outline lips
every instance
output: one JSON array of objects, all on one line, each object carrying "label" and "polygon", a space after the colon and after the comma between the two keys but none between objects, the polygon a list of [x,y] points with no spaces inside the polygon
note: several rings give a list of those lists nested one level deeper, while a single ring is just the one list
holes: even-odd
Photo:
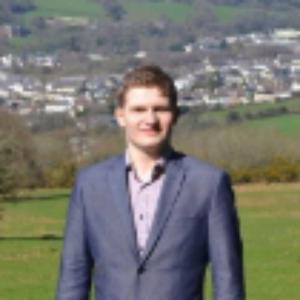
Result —
[{"label": "lips", "polygon": [[159,131],[155,130],[151,130],[147,129],[148,130],[140,130],[141,133],[149,136],[154,136],[158,135]]}]

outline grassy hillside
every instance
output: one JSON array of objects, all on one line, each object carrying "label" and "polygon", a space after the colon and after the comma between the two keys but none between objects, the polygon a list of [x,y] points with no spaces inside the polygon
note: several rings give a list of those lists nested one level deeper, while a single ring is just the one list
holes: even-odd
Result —
[{"label": "grassy hillside", "polygon": [[300,98],[293,98],[295,99],[291,99],[284,101],[280,101],[273,103],[251,103],[247,105],[242,105],[230,107],[226,109],[218,111],[209,111],[204,114],[208,117],[212,117],[217,119],[222,120],[226,117],[227,113],[230,112],[235,111],[244,114],[248,112],[255,113],[257,113],[261,111],[265,111],[269,109],[281,107],[285,107],[290,110],[300,110]]},{"label": "grassy hillside", "polygon": [[[123,0],[121,3],[125,9],[129,20],[143,19],[144,20],[165,16],[172,20],[182,22],[188,17],[197,14],[196,6],[197,0],[190,4],[184,2],[178,3],[174,1],[161,0],[153,1],[141,0],[143,1],[133,0]],[[46,0],[31,0],[37,5],[37,10],[30,15],[33,16],[82,16],[96,18],[105,18],[105,12],[101,4],[97,3],[97,0],[66,0],[62,1],[58,0],[54,0],[50,1]],[[229,21],[237,17],[254,11],[252,7],[232,5],[228,5],[226,1],[220,2],[220,4],[213,4],[209,1],[207,1],[210,8],[221,21]],[[268,13],[272,12],[272,7],[268,7]],[[291,3],[288,5],[298,5],[296,4]]]},{"label": "grassy hillside", "polygon": [[[163,16],[167,17],[175,21],[184,21],[188,15],[190,15],[193,11],[193,7],[187,4],[173,3],[165,0],[152,2],[144,1],[125,0],[121,2],[126,12],[129,20],[151,20],[151,19]],[[33,0],[37,7],[36,11],[32,12],[28,15],[29,17],[40,16],[48,17],[53,16],[80,16],[92,18],[106,18],[105,12],[102,6],[95,0],[66,0],[62,1],[58,0],[54,0],[50,1],[46,0]]]},{"label": "grassy hillside", "polygon": [[[37,17],[59,17],[63,16],[76,17],[83,17],[100,21],[110,20],[104,8],[98,0],[67,0],[63,1],[57,0],[50,1],[46,0],[31,0],[36,4],[36,9],[27,13],[20,15],[16,15],[20,22],[28,28],[32,29],[33,34],[23,37],[15,37],[10,40],[10,46],[18,51],[33,49],[54,49],[65,46],[64,41],[69,39],[64,37],[64,33],[71,33],[66,29],[59,32],[56,39],[52,37],[45,39],[45,32],[40,32],[36,25]],[[124,19],[128,21],[152,21],[162,18],[166,18],[177,23],[183,24],[188,18],[195,14],[194,6],[162,0],[153,2],[148,1],[125,0],[121,2],[125,12]],[[78,31],[78,34],[84,38],[84,35]]]},{"label": "grassy hillside", "polygon": [[221,21],[226,22],[232,20],[240,15],[247,14],[247,13],[252,11],[252,9],[241,7],[229,5],[212,5],[211,7],[213,12],[214,12],[219,19]]},{"label": "grassy hillside", "polygon": [[282,133],[286,135],[295,135],[300,136],[300,114],[292,114],[288,115],[276,116],[257,120],[253,120],[246,123],[247,126],[256,128],[259,130],[260,128],[271,129],[275,129]]},{"label": "grassy hillside", "polygon": [[[164,16],[174,21],[182,22],[186,20],[186,18],[197,14],[197,10],[195,10],[195,4],[178,3],[164,0],[150,1],[125,0],[121,2],[127,14],[128,20],[152,20],[159,17]],[[80,16],[92,18],[106,18],[104,8],[95,0],[66,0],[62,1],[58,0],[54,0],[50,1],[46,0],[33,0],[37,7],[35,11],[28,14],[29,18],[36,16],[50,17],[53,16]],[[228,5],[210,5],[209,7],[215,12],[217,17],[219,17],[221,21],[227,21],[232,19],[241,14],[246,13],[249,9]]]},{"label": "grassy hillside", "polygon": [[95,17],[104,17],[104,11],[101,6],[101,5],[92,0],[63,0],[65,1],[57,0],[50,0],[52,1],[44,0],[33,0],[38,9],[30,14],[32,16],[43,16],[47,17],[52,16],[72,16]]},{"label": "grassy hillside", "polygon": [[[263,300],[267,299],[278,300],[286,299],[291,300],[298,300],[300,291],[299,244],[298,234],[300,223],[299,184],[282,184],[278,185],[257,185],[239,186],[235,188],[241,224],[241,228],[244,245],[246,282],[248,299]],[[17,300],[49,300],[54,298],[54,292],[56,284],[61,240],[67,201],[67,195],[63,195],[60,190],[56,193],[52,191],[45,193],[35,193],[36,199],[29,200],[22,202],[4,204],[5,214],[0,223],[0,299]]]},{"label": "grassy hillside", "polygon": [[[247,6],[247,1],[243,1],[243,5],[228,5],[229,1],[219,1],[200,0],[175,2],[175,0],[123,0],[118,2],[117,6],[108,1],[104,5],[102,0],[31,0],[37,8],[28,12],[14,13],[13,23],[20,25],[25,33],[20,33],[21,38],[15,37],[10,41],[8,46],[17,51],[48,51],[54,49],[67,48],[69,37],[62,36],[64,33],[71,34],[69,28],[65,28],[51,36],[47,36],[47,33],[52,34],[56,29],[50,26],[39,26],[44,22],[36,17],[57,17],[64,16],[83,17],[99,21],[112,20],[121,26],[126,31],[128,27],[122,25],[135,25],[134,21],[152,21],[164,18],[172,21],[167,23],[165,31],[169,34],[168,38],[160,37],[152,33],[153,40],[161,38],[162,50],[175,51],[182,48],[182,43],[187,41],[194,40],[203,33],[207,34],[235,32],[243,33],[251,31],[261,31],[280,26],[287,26],[295,27],[300,26],[298,15],[299,8],[294,10],[290,3],[284,11],[272,6],[266,7],[251,6]],[[120,38],[120,53],[128,53],[135,47],[138,51],[138,47],[126,45],[125,39]],[[81,28],[75,28],[74,35],[84,40],[86,35]],[[92,51],[99,50],[97,44],[81,42]],[[106,42],[99,47],[110,47],[108,53],[114,52],[114,47]],[[101,23],[102,29],[108,33],[107,24]],[[172,29],[173,22],[177,23],[180,30]],[[133,39],[144,40],[141,36],[134,35]],[[128,29],[128,37],[133,31]],[[38,40],[31,36],[38,36]],[[146,44],[146,49],[148,44],[143,41],[142,44]]]},{"label": "grassy hillside", "polygon": [[162,16],[168,17],[170,19],[176,21],[181,21],[179,22],[185,21],[187,17],[193,13],[193,7],[189,5],[177,3],[168,2],[164,1],[148,2],[144,1],[140,2],[134,1],[124,1],[124,6],[128,14],[129,19],[134,20],[150,20],[157,17]]},{"label": "grassy hillside", "polygon": [[[201,123],[214,123],[220,125],[224,125],[228,123],[228,117],[231,113],[235,112],[240,116],[241,120],[239,126],[242,126],[258,128],[271,128],[276,129],[280,132],[284,134],[293,135],[293,134],[298,135],[300,134],[300,98],[296,98],[298,99],[294,99],[273,103],[252,104],[237,106],[230,108],[218,111],[209,111],[198,114],[197,121]],[[297,113],[288,113],[280,115],[274,116],[259,117],[259,115],[267,112],[273,110],[279,109],[284,108],[290,112],[299,112]],[[250,120],[245,117],[250,114],[256,115],[256,117]]]}]

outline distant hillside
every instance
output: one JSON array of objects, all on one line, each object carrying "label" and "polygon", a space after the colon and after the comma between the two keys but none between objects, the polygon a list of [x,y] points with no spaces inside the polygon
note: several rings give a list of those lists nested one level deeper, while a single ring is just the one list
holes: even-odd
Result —
[{"label": "distant hillside", "polygon": [[251,127],[259,129],[264,128],[273,128],[285,135],[299,135],[300,121],[300,98],[293,99],[271,103],[257,104],[253,103],[251,104],[232,107],[218,111],[208,111],[201,114],[198,119],[200,124],[213,124],[223,127],[227,125],[239,124],[239,126]]},{"label": "distant hillside", "polygon": [[120,19],[124,18],[129,20],[144,19],[148,20],[152,18],[156,18],[164,16],[176,21],[184,20],[187,16],[193,12],[193,6],[188,3],[182,2],[159,0],[155,1],[147,0],[140,1],[130,0],[119,1],[113,0],[71,0],[66,1],[54,0],[4,0],[3,4],[0,4],[0,12],[2,11],[6,13],[14,13],[11,8],[16,4],[14,3],[23,4],[26,2],[32,3],[35,8],[27,13],[27,18],[30,18],[38,16],[43,17],[66,16],[80,16],[92,18],[107,19]]},{"label": "distant hillside", "polygon": [[[240,5],[259,6],[281,6],[285,5],[293,7],[299,7],[300,5],[300,1],[298,0],[287,0],[283,1],[279,0],[211,0],[210,2],[215,4],[224,5]],[[201,0],[196,0],[192,2],[201,2]]]},{"label": "distant hillside", "polygon": [[[200,35],[226,35],[236,33],[244,33],[254,31],[266,31],[278,27],[291,27],[300,28],[300,0],[288,0],[284,1],[274,0],[50,0],[1,0],[0,7],[0,24],[9,23],[14,26],[14,37],[9,43],[7,47],[14,47],[17,51],[30,50],[52,50],[64,48],[68,50],[83,51],[87,50],[92,51],[97,50],[108,53],[118,52],[119,54],[131,53],[140,49],[163,49],[169,51],[180,51],[185,44],[195,41]],[[65,26],[50,26],[51,20],[58,17],[83,17],[85,20],[78,20],[79,23],[91,20],[96,21],[98,30],[92,34],[87,32],[87,28],[73,26],[71,30]],[[0,46],[0,50],[5,46]]]},{"label": "distant hillside", "polygon": [[174,21],[186,21],[188,18],[195,17],[199,14],[203,14],[207,11],[214,14],[221,20],[231,20],[240,15],[251,14],[253,10],[262,9],[267,7],[269,11],[280,11],[283,13],[293,9],[300,9],[300,0],[287,0],[283,1],[275,0],[121,0],[50,0],[1,0],[0,7],[0,22],[12,14],[17,15],[25,14],[29,17],[80,16],[102,19],[113,19],[117,20],[126,19],[131,21],[143,19],[147,20],[155,18],[166,17]]}]

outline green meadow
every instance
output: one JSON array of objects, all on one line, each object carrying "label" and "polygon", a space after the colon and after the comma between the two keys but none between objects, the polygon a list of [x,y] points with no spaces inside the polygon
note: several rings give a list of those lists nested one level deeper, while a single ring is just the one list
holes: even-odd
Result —
[{"label": "green meadow", "polygon": [[[37,17],[80,17],[97,20],[108,20],[108,17],[102,5],[95,0],[50,0],[34,0],[36,7],[36,9],[21,16],[22,22],[30,27],[31,22]],[[126,0],[121,2],[126,12],[126,15],[129,21],[150,21],[162,17],[167,18],[178,23],[182,23],[187,20],[188,17],[195,14],[195,11],[191,5],[171,2],[163,0],[154,2],[148,1]],[[29,36],[27,37],[15,37],[11,40],[11,44],[18,49],[24,47],[36,46],[41,43],[36,36]]]},{"label": "green meadow", "polygon": [[[66,1],[54,0],[50,1],[44,0],[33,0],[37,7],[37,9],[27,15],[27,17],[40,16],[48,17],[57,16],[79,16],[91,18],[106,18],[104,8],[95,0],[64,0]],[[193,7],[186,4],[177,3],[166,1],[153,1],[155,2],[145,1],[127,0],[122,2],[122,4],[125,9],[130,20],[150,20],[157,17],[164,16],[176,21],[184,21],[187,16],[193,12]]]},{"label": "green meadow", "polygon": [[[236,186],[235,189],[241,225],[244,247],[246,285],[247,289],[247,299],[263,300],[267,299],[278,300],[298,300],[300,293],[300,242],[299,238],[300,218],[300,183],[293,184],[261,185],[248,185]],[[2,205],[3,211],[3,217],[0,223],[0,299],[15,300],[47,300],[53,299],[56,283],[60,249],[62,244],[61,240],[68,195],[68,191],[53,191],[49,190],[35,192],[17,202],[7,202]],[[207,295],[206,299],[210,299],[209,295],[211,288],[208,280]]]},{"label": "green meadow", "polygon": [[283,134],[292,136],[297,134],[299,137],[300,131],[300,114],[292,114],[290,115],[276,116],[257,120],[249,121],[248,126],[251,127],[259,129],[261,128],[268,129],[266,128],[272,129],[276,128],[279,132],[283,133]]},{"label": "green meadow", "polygon": [[[181,22],[185,21],[189,17],[197,14],[197,8],[194,4],[190,4],[182,2],[163,0],[150,1],[144,0],[123,0],[122,4],[127,13],[129,20],[151,20],[158,17],[164,16],[174,21]],[[59,16],[79,16],[91,18],[106,18],[104,10],[100,3],[97,3],[97,0],[66,0],[62,1],[58,0],[54,0],[50,1],[46,0],[33,0],[37,7],[36,10],[28,14],[30,16],[42,16],[46,17]],[[233,20],[237,17],[257,12],[257,9],[243,6],[216,4],[210,4],[208,7],[214,12],[221,22],[227,22]],[[270,10],[269,12],[275,14],[275,11]]]},{"label": "green meadow", "polygon": [[57,0],[53,0],[49,1],[45,0],[34,0],[35,6],[36,4],[37,9],[27,15],[34,16],[52,17],[55,16],[70,16],[79,17],[77,16],[86,17],[104,17],[105,13],[101,5],[97,1],[89,0],[63,0],[65,1]]},{"label": "green meadow", "polygon": [[166,17],[174,21],[180,22],[184,22],[188,16],[193,13],[193,7],[187,4],[162,1],[148,2],[143,1],[139,2],[133,1],[127,1],[123,4],[128,14],[129,19],[134,20],[152,20],[157,17],[162,16]]},{"label": "green meadow", "polygon": [[[122,4],[127,13],[129,20],[151,20],[158,17],[164,16],[174,21],[181,22],[185,21],[186,18],[196,14],[195,6],[190,4],[164,0],[151,1],[141,0],[143,1],[133,0],[123,0]],[[26,16],[30,18],[34,16],[52,17],[55,16],[79,16],[91,18],[106,18],[104,8],[95,0],[54,0],[50,1],[46,0],[33,0],[37,7],[37,9]],[[233,19],[239,15],[249,12],[249,8],[241,8],[230,5],[210,5],[211,9],[216,13],[216,15],[220,20],[225,22]]]},{"label": "green meadow", "polygon": [[284,107],[290,111],[300,111],[300,98],[298,97],[282,101],[278,101],[270,103],[252,103],[245,105],[244,104],[236,105],[227,108],[222,110],[216,110],[218,111],[213,110],[205,112],[204,114],[199,114],[199,118],[203,117],[204,118],[209,118],[217,120],[221,122],[225,121],[227,114],[234,111],[239,113],[240,114],[253,113],[257,113],[265,111],[272,109],[277,109],[281,107]]},{"label": "green meadow", "polygon": [[212,5],[211,7],[214,12],[221,21],[226,22],[230,21],[234,19],[238,16],[244,14],[244,15],[251,12],[252,10],[248,8],[241,7],[230,5]]},{"label": "green meadow", "polygon": [[[234,122],[241,128],[270,129],[274,129],[283,135],[292,136],[296,136],[300,134],[300,98],[290,99],[291,100],[280,101],[273,103],[253,104],[233,106],[222,110],[214,111],[213,110],[204,112],[198,114],[197,119],[200,123],[207,122],[212,122],[221,126],[228,125],[227,119],[229,115],[234,112],[238,114],[242,119],[238,122]],[[247,114],[259,115],[273,110],[279,110],[283,108],[290,112],[269,116],[258,116],[252,119],[247,119]]]}]

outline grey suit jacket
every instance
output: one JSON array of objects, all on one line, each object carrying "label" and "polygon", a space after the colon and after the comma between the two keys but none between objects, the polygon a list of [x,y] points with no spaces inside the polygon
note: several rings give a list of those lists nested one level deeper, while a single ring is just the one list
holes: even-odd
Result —
[{"label": "grey suit jacket", "polygon": [[196,159],[174,152],[166,165],[166,177],[152,228],[143,258],[139,256],[127,188],[124,156],[120,155],[100,163],[84,168],[79,172],[73,189],[68,212],[56,299],[61,300],[88,300],[91,282],[95,287],[95,298],[99,300],[202,300],[204,274],[207,263],[211,262],[213,278],[214,300],[244,300],[244,292],[242,258],[242,249],[238,223],[229,177],[223,171]]}]

